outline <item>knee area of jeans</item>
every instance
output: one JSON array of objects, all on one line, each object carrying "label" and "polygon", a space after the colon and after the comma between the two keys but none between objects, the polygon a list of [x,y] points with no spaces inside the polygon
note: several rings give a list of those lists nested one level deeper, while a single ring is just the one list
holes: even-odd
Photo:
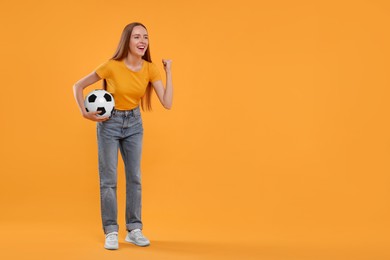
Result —
[{"label": "knee area of jeans", "polygon": [[126,189],[128,190],[141,191],[142,187],[141,182],[127,182],[126,185]]},{"label": "knee area of jeans", "polygon": [[141,185],[141,179],[140,177],[136,177],[133,175],[130,176],[132,177],[127,178],[126,183],[133,185]]},{"label": "knee area of jeans", "polygon": [[117,187],[117,183],[111,182],[101,182],[100,185],[101,188],[107,188],[116,189]]}]

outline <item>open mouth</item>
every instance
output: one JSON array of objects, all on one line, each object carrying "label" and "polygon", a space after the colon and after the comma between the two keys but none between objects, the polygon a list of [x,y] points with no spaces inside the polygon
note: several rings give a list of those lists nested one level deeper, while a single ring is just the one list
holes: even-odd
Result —
[{"label": "open mouth", "polygon": [[142,51],[144,51],[146,48],[146,46],[138,46],[137,48]]}]

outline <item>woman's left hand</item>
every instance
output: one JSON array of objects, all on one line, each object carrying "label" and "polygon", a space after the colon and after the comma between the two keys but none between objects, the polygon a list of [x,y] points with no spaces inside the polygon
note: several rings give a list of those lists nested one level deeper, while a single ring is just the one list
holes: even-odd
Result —
[{"label": "woman's left hand", "polygon": [[162,62],[164,66],[165,71],[167,72],[171,70],[171,66],[172,60],[168,59],[163,59]]}]

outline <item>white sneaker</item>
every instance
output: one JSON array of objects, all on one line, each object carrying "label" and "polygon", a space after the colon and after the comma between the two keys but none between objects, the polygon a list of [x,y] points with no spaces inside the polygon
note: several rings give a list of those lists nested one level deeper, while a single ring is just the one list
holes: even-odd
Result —
[{"label": "white sneaker", "polygon": [[118,232],[113,232],[106,234],[105,241],[104,249],[105,248],[111,250],[115,250],[119,248],[118,243]]},{"label": "white sneaker", "polygon": [[132,243],[138,246],[146,246],[150,245],[150,241],[143,235],[140,229],[135,229],[128,233],[125,239],[126,242]]}]

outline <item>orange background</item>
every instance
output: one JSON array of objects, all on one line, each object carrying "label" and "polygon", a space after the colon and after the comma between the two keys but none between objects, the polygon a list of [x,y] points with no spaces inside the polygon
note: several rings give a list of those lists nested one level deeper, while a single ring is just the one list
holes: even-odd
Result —
[{"label": "orange background", "polygon": [[[22,1],[6,1],[0,4],[2,89],[0,143],[1,172],[0,191],[1,214],[0,259],[19,259],[231,259],[389,259],[390,205],[389,171],[390,139],[389,109],[390,5],[387,1],[257,1],[253,0],[229,1],[200,0],[192,2],[173,0],[127,1],[112,0]],[[145,133],[142,165],[144,230],[153,246],[139,249],[124,243],[124,177],[122,161],[119,166],[119,200],[120,250],[113,252],[104,251],[100,215],[95,124],[82,118],[73,97],[72,86],[77,80],[89,73],[113,54],[124,25],[138,20],[148,26],[152,58],[163,74],[161,58],[173,59],[174,105],[171,111],[164,110],[154,97],[154,112],[143,113]],[[87,89],[101,88],[99,83]]]}]

